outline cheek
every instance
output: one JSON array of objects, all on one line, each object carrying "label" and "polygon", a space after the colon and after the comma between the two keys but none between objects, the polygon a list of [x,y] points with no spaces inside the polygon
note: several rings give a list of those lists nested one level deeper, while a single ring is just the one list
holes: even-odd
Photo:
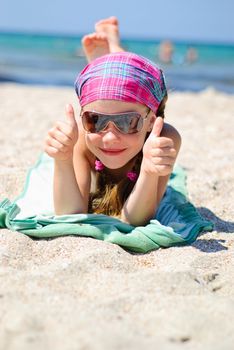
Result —
[{"label": "cheek", "polygon": [[136,155],[142,149],[144,144],[146,135],[147,133],[142,130],[143,131],[139,134],[135,136],[135,135],[128,141],[130,147],[131,145],[132,152],[133,150]]},{"label": "cheek", "polygon": [[145,125],[144,128],[143,128],[138,136],[138,143],[140,143],[143,148],[143,146],[144,145],[147,135],[149,134],[149,130],[150,126],[149,125]]},{"label": "cheek", "polygon": [[95,149],[95,145],[96,147],[100,142],[101,137],[97,134],[86,134],[85,137],[86,144],[89,150],[93,151]]}]

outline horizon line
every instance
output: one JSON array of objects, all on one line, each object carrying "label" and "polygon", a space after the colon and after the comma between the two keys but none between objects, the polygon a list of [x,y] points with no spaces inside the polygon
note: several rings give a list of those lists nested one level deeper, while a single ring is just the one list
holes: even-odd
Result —
[{"label": "horizon line", "polygon": [[[159,42],[168,40],[177,43],[202,44],[213,45],[217,45],[222,46],[220,45],[234,46],[234,41],[222,40],[218,40],[216,41],[212,39],[206,39],[190,38],[186,37],[182,38],[177,38],[168,36],[160,37],[156,37],[145,35],[122,35],[121,41],[138,41],[142,40]],[[57,36],[73,38],[77,37],[80,38],[86,34],[81,32],[77,33],[73,32],[67,33],[59,31],[30,30],[26,29],[10,29],[0,28],[0,34],[13,35],[24,35],[43,36],[47,36],[55,37]]]}]

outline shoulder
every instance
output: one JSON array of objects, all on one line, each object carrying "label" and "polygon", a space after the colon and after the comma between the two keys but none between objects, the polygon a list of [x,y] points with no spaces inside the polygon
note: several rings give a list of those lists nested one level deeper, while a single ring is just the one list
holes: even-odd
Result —
[{"label": "shoulder", "polygon": [[167,138],[171,138],[173,141],[175,148],[178,149],[180,148],[181,142],[182,141],[181,136],[177,129],[171,125],[165,122],[160,136],[167,137]]}]

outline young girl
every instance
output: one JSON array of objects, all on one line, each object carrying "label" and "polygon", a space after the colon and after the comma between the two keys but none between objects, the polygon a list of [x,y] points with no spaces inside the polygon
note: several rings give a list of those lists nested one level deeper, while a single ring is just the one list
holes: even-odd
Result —
[{"label": "young girl", "polygon": [[123,221],[135,226],[144,225],[153,217],[163,196],[180,147],[180,137],[176,129],[164,122],[164,110],[167,97],[167,93],[163,73],[155,64],[143,57],[129,52],[113,52],[97,58],[93,57],[90,62],[77,77],[75,87],[81,108],[80,115],[76,121],[73,107],[69,104],[66,109],[66,122],[59,122],[49,131],[44,150],[54,159],[54,201],[55,213],[59,215],[78,213],[100,213],[118,217]]}]

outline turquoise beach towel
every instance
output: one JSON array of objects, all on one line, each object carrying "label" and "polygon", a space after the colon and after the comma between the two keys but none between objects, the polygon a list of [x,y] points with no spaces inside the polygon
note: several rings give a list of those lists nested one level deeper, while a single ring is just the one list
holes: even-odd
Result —
[{"label": "turquoise beach towel", "polygon": [[209,231],[213,229],[213,223],[203,219],[192,204],[187,198],[186,181],[185,171],[181,167],[176,166],[170,178],[166,192],[156,213],[155,218],[145,226],[134,227],[115,218],[104,215],[90,214],[79,214],[56,216],[53,213],[53,198],[52,194],[53,172],[53,159],[42,153],[37,163],[28,173],[25,186],[22,194],[11,203],[7,198],[0,203],[0,227],[20,232],[29,236],[39,238],[55,237],[69,235],[75,235],[91,237],[113,243],[131,251],[144,253],[162,247],[167,247],[192,243],[202,231]]}]

